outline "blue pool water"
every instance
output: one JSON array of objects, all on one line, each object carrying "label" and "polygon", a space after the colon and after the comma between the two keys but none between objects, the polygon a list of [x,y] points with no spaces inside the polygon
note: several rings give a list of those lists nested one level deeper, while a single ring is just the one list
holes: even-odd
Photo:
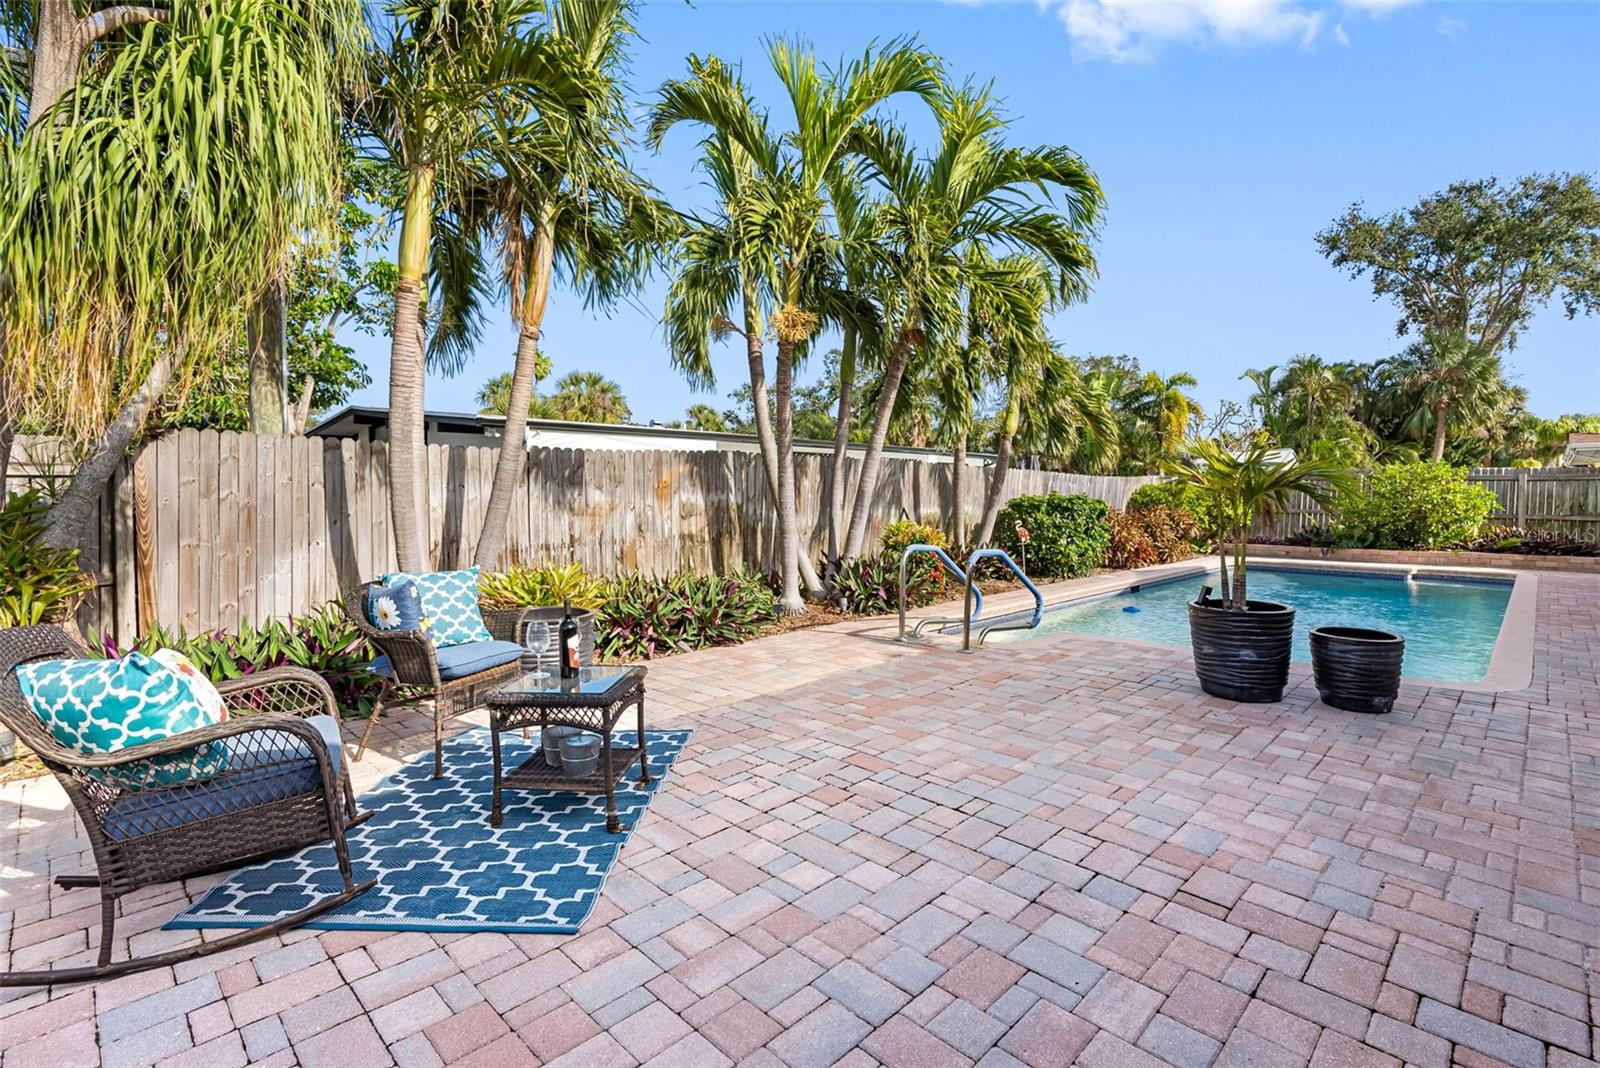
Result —
[{"label": "blue pool water", "polygon": [[[1429,580],[1410,581],[1403,575],[1350,575],[1252,566],[1249,575],[1249,597],[1292,605],[1296,610],[1293,659],[1309,663],[1309,630],[1324,625],[1360,626],[1400,634],[1407,640],[1403,673],[1408,677],[1453,682],[1474,682],[1486,674],[1512,587],[1510,582]],[[1067,632],[1131,638],[1178,646],[1189,646],[1187,607],[1204,581],[1216,585],[1216,575],[1207,573],[1049,610],[1036,630],[995,633],[990,642]]]}]

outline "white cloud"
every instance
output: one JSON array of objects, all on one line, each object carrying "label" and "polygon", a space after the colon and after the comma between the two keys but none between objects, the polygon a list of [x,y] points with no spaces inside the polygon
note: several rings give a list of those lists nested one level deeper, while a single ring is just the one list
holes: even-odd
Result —
[{"label": "white cloud", "polygon": [[[1313,44],[1329,27],[1329,13],[1344,10],[1377,18],[1419,0],[1345,0],[1340,4],[1313,4],[1295,0],[1044,0],[1043,7],[1054,7],[1072,40],[1075,57],[1126,62],[1151,59],[1168,44],[1244,46],[1294,44],[1304,47]],[[1336,20],[1330,34],[1341,44],[1348,43],[1348,34]]]}]

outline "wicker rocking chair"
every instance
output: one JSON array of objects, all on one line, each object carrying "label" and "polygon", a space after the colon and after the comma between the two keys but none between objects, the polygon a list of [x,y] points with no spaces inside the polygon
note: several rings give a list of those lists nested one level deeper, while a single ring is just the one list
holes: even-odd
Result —
[{"label": "wicker rocking chair", "polygon": [[[62,785],[89,835],[98,874],[57,877],[61,887],[99,887],[102,907],[98,964],[0,974],[0,986],[38,986],[109,978],[223,951],[291,929],[367,891],[377,880],[355,883],[345,838],[345,829],[361,822],[337,740],[337,710],[331,690],[318,675],[296,668],[280,668],[217,684],[231,715],[226,721],[104,755],[88,755],[60,746],[23,700],[15,668],[30,661],[78,658],[89,655],[76,631],[61,625],[0,629],[0,721],[34,752]],[[343,885],[341,891],[272,923],[185,948],[112,963],[117,898],[139,888],[239,866],[250,861],[332,840]],[[175,768],[183,778],[173,785]]]},{"label": "wicker rocking chair", "polygon": [[[380,713],[385,709],[431,701],[433,706],[435,779],[443,775],[442,757],[444,720],[480,706],[484,695],[516,676],[521,669],[516,659],[460,674],[441,661],[440,652],[423,631],[383,631],[372,625],[367,613],[369,591],[376,583],[365,583],[347,591],[342,602],[347,616],[383,659],[380,668],[385,678],[354,757],[361,761]],[[483,615],[495,641],[475,644],[503,646],[514,641],[520,613],[492,612]],[[505,649],[498,655],[515,657],[519,650]]]}]

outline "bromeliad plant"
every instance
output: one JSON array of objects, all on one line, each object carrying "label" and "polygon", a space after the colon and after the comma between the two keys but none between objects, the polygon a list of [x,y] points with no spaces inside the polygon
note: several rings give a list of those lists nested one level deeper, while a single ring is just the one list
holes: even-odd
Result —
[{"label": "bromeliad plant", "polygon": [[81,598],[94,586],[94,578],[79,568],[79,548],[56,548],[45,544],[46,519],[50,505],[43,491],[35,489],[9,497],[0,508],[0,627],[24,626],[67,619]]},{"label": "bromeliad plant", "polygon": [[1180,457],[1166,464],[1165,473],[1201,491],[1209,503],[1213,525],[1211,533],[1219,560],[1220,591],[1223,607],[1235,612],[1248,610],[1246,550],[1251,527],[1258,516],[1270,515],[1288,505],[1290,494],[1298,491],[1331,512],[1340,493],[1347,491],[1352,482],[1348,471],[1332,463],[1295,456],[1291,451],[1273,448],[1259,437],[1240,450],[1232,451],[1216,440],[1194,439],[1186,444]]},{"label": "bromeliad plant", "polygon": [[111,658],[136,650],[147,654],[164,647],[183,652],[206,677],[218,682],[288,665],[306,668],[323,677],[333,689],[343,715],[368,715],[382,679],[367,669],[372,655],[366,642],[337,604],[329,604],[311,615],[284,620],[272,619],[259,626],[244,624],[237,635],[219,631],[189,636],[180,630],[155,626],[126,648],[109,635],[89,634],[90,647]]},{"label": "bromeliad plant", "polygon": [[742,572],[718,576],[680,575],[662,578],[628,574],[612,581],[607,601],[597,609],[597,648],[608,659],[643,659],[710,646],[737,644],[757,636],[763,627],[777,617],[777,597],[763,576]]},{"label": "bromeliad plant", "polygon": [[534,566],[515,564],[503,571],[481,574],[479,581],[480,603],[484,609],[504,609],[559,606],[569,601],[574,608],[597,609],[606,602],[608,594],[607,582],[590,576],[581,563],[573,562],[565,565]]}]

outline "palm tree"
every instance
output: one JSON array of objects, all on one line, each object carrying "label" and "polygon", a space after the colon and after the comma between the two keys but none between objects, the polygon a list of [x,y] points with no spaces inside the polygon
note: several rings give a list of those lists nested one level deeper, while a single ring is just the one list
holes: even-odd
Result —
[{"label": "palm tree", "polygon": [[[498,236],[505,280],[512,297],[519,338],[506,410],[519,413],[532,398],[538,377],[539,339],[551,283],[557,277],[581,290],[588,304],[608,307],[639,284],[670,235],[667,214],[625,160],[625,142],[630,129],[625,81],[627,45],[634,34],[631,5],[621,0],[549,0],[548,29],[552,43],[570,45],[578,59],[577,72],[592,85],[581,108],[543,107],[517,128],[516,143],[532,150],[532,159],[502,180],[494,196],[492,229]],[[495,567],[503,549],[513,497],[525,463],[526,422],[520,418],[507,420],[475,555],[478,565]]]},{"label": "palm tree", "polygon": [[402,212],[391,351],[389,460],[393,529],[399,567],[406,571],[426,569],[423,525],[428,517],[423,409],[424,370],[429,362],[448,372],[459,370],[478,332],[488,287],[481,224],[489,214],[485,199],[507,179],[525,175],[542,148],[535,138],[518,138],[518,128],[543,109],[580,111],[592,102],[593,84],[569,44],[553,42],[540,0],[488,0],[456,5],[424,0],[406,0],[395,8],[397,24],[385,46],[371,55],[363,120],[368,149],[406,174],[406,195]]},{"label": "palm tree", "polygon": [[[760,113],[738,79],[719,61],[691,59],[691,77],[664,85],[650,123],[648,140],[656,147],[674,125],[688,121],[708,128],[707,164],[724,191],[737,197],[722,204],[733,233],[718,235],[702,227],[685,271],[695,284],[677,287],[678,313],[669,305],[668,319],[690,317],[674,334],[693,332],[688,354],[704,350],[699,337],[709,330],[738,330],[724,311],[737,297],[744,308],[747,345],[760,343],[752,309],[764,301],[772,307],[765,319],[776,335],[773,444],[779,524],[783,612],[791,614],[804,609],[800,589],[800,543],[795,501],[793,446],[793,384],[796,358],[824,318],[815,302],[818,246],[826,239],[828,183],[851,153],[851,141],[877,106],[903,92],[930,96],[937,86],[937,65],[929,52],[899,40],[828,71],[819,70],[810,50],[778,39],[769,45],[769,60],[788,97],[794,127],[779,140],[770,136],[766,114]],[[763,408],[763,388],[755,397],[758,420]]]},{"label": "palm tree", "polygon": [[1444,460],[1450,420],[1479,427],[1494,410],[1505,387],[1499,359],[1487,346],[1469,341],[1464,334],[1430,331],[1421,340],[1387,362],[1383,370],[1386,392],[1411,410],[1405,426],[1416,434],[1428,427],[1432,433],[1431,459],[1436,462]]},{"label": "palm tree", "polygon": [[[513,372],[502,372],[491,377],[480,388],[475,397],[481,413],[505,416],[511,411],[513,382]],[[533,373],[534,385],[548,377],[551,371],[551,363],[546,355],[540,351],[537,356]],[[537,397],[529,396],[527,408],[531,416],[537,404]]]},{"label": "palm tree", "polygon": [[[0,183],[0,376],[8,418],[22,408],[92,446],[49,518],[48,542],[76,545],[106,483],[154,407],[170,392],[180,395],[229,349],[242,325],[242,310],[297,238],[333,232],[340,124],[338,83],[363,23],[355,0],[314,5],[278,0],[196,0],[164,9],[117,7],[82,16],[65,0],[45,0],[19,28],[37,35],[23,47],[36,50],[26,135],[4,137],[5,165]],[[7,63],[9,87],[4,93],[7,132],[20,131],[24,97]]]},{"label": "palm tree", "polygon": [[858,481],[844,556],[852,559],[861,553],[899,384],[914,352],[960,330],[963,289],[978,286],[1010,287],[1011,267],[991,278],[969,269],[966,252],[975,245],[1032,256],[1048,270],[1051,302],[1065,302],[1084,295],[1096,264],[1088,243],[1104,206],[1097,178],[1076,154],[1061,146],[1026,149],[1007,147],[998,138],[1004,123],[988,91],[966,88],[943,92],[933,104],[940,128],[940,145],[930,159],[918,159],[899,130],[883,124],[864,127],[859,138],[862,153],[874,165],[888,198],[879,212],[879,231],[889,251],[889,305],[885,329],[890,352]]},{"label": "palm tree", "polygon": [[1049,265],[1030,257],[1013,256],[999,262],[992,269],[968,275],[977,278],[993,276],[991,357],[1004,392],[995,445],[995,457],[974,544],[989,544],[1004,497],[1004,487],[1010,468],[1014,445],[1024,433],[1034,451],[1069,451],[1086,427],[1092,439],[1114,440],[1117,432],[1111,412],[1100,401],[1102,395],[1087,387],[1075,364],[1061,354],[1046,332],[1044,316],[1051,303],[1052,286]]},{"label": "palm tree", "polygon": [[[1349,472],[1337,464],[1295,456],[1273,448],[1264,435],[1257,435],[1246,447],[1233,451],[1215,439],[1190,439],[1180,456],[1167,464],[1164,472],[1179,481],[1199,488],[1209,500],[1215,520],[1214,538],[1219,559],[1220,590],[1225,608],[1246,612],[1248,603],[1246,549],[1250,527],[1259,513],[1286,507],[1291,493],[1298,491],[1330,511],[1339,493],[1351,485]],[[1228,558],[1230,550],[1233,558],[1231,577]]]},{"label": "palm tree", "polygon": [[631,420],[631,411],[619,385],[599,372],[587,371],[574,371],[556,381],[554,393],[540,401],[539,409],[543,417],[578,422],[605,424],[622,424]]},{"label": "palm tree", "polygon": [[719,432],[725,432],[727,428],[726,421],[721,413],[709,405],[703,404],[693,404],[686,410],[684,422],[687,427],[704,431]]}]

